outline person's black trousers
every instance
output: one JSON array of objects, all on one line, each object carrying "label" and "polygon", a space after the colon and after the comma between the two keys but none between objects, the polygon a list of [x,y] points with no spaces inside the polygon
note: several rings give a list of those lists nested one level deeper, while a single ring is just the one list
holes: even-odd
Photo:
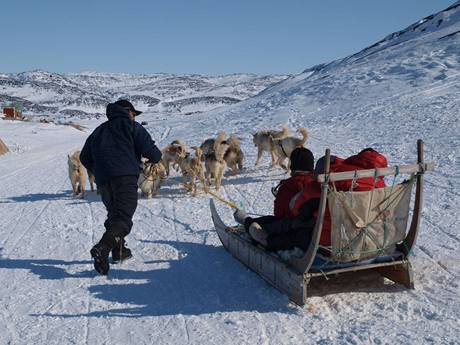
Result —
[{"label": "person's black trousers", "polygon": [[122,176],[113,178],[108,182],[101,186],[99,189],[102,200],[108,212],[107,218],[104,224],[106,231],[100,241],[108,245],[112,248],[116,245],[115,238],[122,239],[130,233],[133,224],[132,219],[133,216],[137,207],[138,193],[137,176]]},{"label": "person's black trousers", "polygon": [[264,216],[257,218],[248,217],[246,220],[244,225],[247,232],[250,225],[254,222],[258,223],[268,235],[266,249],[272,251],[285,250],[292,249],[296,246],[305,251],[307,250],[311,240],[312,230],[313,232],[314,222],[308,222],[302,221],[296,218],[292,219],[282,218],[278,218],[274,216]]}]

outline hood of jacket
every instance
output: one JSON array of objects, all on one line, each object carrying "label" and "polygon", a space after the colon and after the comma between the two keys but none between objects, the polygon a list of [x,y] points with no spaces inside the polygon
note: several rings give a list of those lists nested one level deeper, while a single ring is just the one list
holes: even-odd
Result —
[{"label": "hood of jacket", "polygon": [[113,103],[109,103],[107,106],[106,111],[106,115],[109,120],[112,120],[118,118],[125,118],[129,119],[129,111],[121,106],[117,104]]}]

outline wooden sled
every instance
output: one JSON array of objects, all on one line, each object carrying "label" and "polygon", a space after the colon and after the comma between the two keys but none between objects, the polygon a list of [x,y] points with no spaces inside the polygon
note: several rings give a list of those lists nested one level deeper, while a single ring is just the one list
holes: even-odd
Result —
[{"label": "wooden sled", "polygon": [[[234,228],[225,225],[218,214],[212,199],[209,201],[213,223],[224,248],[240,261],[276,288],[287,295],[291,301],[301,306],[306,303],[308,286],[311,280],[347,272],[365,272],[374,271],[385,277],[410,289],[414,288],[412,268],[409,260],[409,256],[417,238],[420,223],[423,199],[423,182],[424,172],[434,170],[434,164],[424,162],[423,155],[423,140],[417,140],[417,151],[418,155],[417,164],[339,173],[329,173],[330,159],[330,149],[326,150],[325,172],[317,177],[322,186],[318,217],[313,231],[311,244],[302,257],[291,257],[287,262],[275,253],[266,251],[261,247],[253,244],[252,240]],[[318,251],[321,232],[328,196],[331,192],[330,184],[334,181],[351,180],[356,178],[386,176],[398,174],[412,174],[416,188],[412,217],[407,234],[405,225],[403,231],[403,240],[395,244],[391,252],[388,252],[358,260],[344,260],[343,262],[322,257]],[[409,217],[409,207],[405,218]],[[407,203],[410,202],[410,189]]]}]

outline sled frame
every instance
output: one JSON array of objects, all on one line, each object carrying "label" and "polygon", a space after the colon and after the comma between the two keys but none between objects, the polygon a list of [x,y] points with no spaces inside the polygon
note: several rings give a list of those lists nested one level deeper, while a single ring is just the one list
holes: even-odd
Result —
[{"label": "sled frame", "polygon": [[[330,150],[326,148],[324,174],[318,175],[318,180],[321,184],[321,193],[318,216],[313,232],[311,242],[305,254],[299,258],[292,258],[288,261],[283,261],[279,256],[253,244],[251,240],[240,235],[233,229],[224,224],[218,214],[212,198],[210,202],[211,214],[218,236],[226,250],[246,266],[252,270],[276,288],[287,295],[289,299],[298,305],[302,306],[306,303],[308,286],[312,279],[318,279],[350,272],[375,272],[384,277],[409,289],[414,289],[414,283],[412,267],[409,260],[409,256],[416,242],[420,225],[423,200],[424,172],[434,170],[434,163],[424,163],[423,150],[423,140],[417,140],[417,164],[379,169],[373,169],[354,171],[342,173],[330,173]],[[415,198],[412,217],[409,229],[403,242],[397,246],[397,250],[402,254],[401,258],[387,262],[364,264],[343,268],[319,271],[310,270],[319,248],[319,242],[326,208],[326,204],[329,187],[329,182],[365,177],[396,175],[396,172],[416,175],[416,185]]]}]

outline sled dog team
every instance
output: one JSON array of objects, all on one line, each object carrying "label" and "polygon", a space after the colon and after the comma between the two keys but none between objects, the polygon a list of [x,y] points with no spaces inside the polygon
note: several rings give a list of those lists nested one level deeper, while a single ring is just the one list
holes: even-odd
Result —
[{"label": "sled dog team", "polygon": [[[120,100],[108,104],[106,113],[108,120],[96,128],[89,136],[80,152],[75,152],[68,156],[69,173],[74,193],[83,197],[87,173],[91,181],[95,180],[103,203],[107,210],[107,218],[104,223],[105,231],[99,241],[91,248],[90,253],[94,261],[94,268],[99,274],[107,275],[110,268],[109,255],[114,263],[132,258],[132,252],[126,245],[125,238],[130,234],[133,224],[132,220],[137,206],[139,188],[143,195],[149,197],[158,194],[161,182],[170,176],[171,169],[181,173],[183,185],[196,196],[198,182],[202,183],[204,191],[208,191],[212,181],[219,192],[225,170],[230,167],[232,175],[243,169],[244,154],[241,149],[239,139],[234,135],[227,136],[223,131],[214,138],[208,138],[199,146],[191,146],[192,152],[188,152],[186,145],[182,140],[174,140],[160,151],[147,131],[136,119],[142,112],[134,108],[133,104],[126,100]],[[273,165],[278,165],[287,170],[289,166],[283,163],[297,149],[308,150],[303,147],[307,138],[307,131],[301,127],[298,131],[302,134],[302,139],[288,136],[288,129],[285,125],[281,131],[265,130],[254,134],[253,142],[258,149],[257,165],[264,151],[270,152]],[[295,159],[292,163],[292,169],[297,170]]]},{"label": "sled dog team", "polygon": [[[142,196],[150,198],[159,194],[161,184],[170,176],[171,168],[182,175],[182,185],[196,197],[198,183],[200,182],[204,191],[207,192],[214,182],[216,191],[220,190],[225,171],[229,168],[232,175],[236,175],[238,170],[243,170],[244,154],[240,145],[240,140],[234,133],[227,138],[226,132],[220,132],[216,137],[204,140],[200,146],[191,146],[192,153],[188,151],[185,141],[177,139],[173,141],[161,150],[162,156],[158,163],[154,163],[142,157],[142,166],[138,180],[138,187]],[[301,134],[302,138],[289,135],[288,125],[283,125],[280,130],[262,130],[253,134],[253,142],[257,149],[257,158],[255,164],[257,168],[264,152],[268,152],[271,157],[272,166],[279,166],[288,172],[290,169],[290,157],[293,150],[298,147],[304,147],[308,137],[308,133],[305,128],[300,128],[296,131]],[[87,170],[80,161],[80,151],[76,151],[68,155],[68,163],[69,175],[74,195],[84,197],[87,177],[90,183],[91,191],[94,191],[95,178],[91,171]]]},{"label": "sled dog team", "polygon": [[[202,183],[204,191],[208,193],[212,180],[218,192],[225,172],[228,167],[233,175],[243,168],[244,155],[241,149],[239,138],[234,134],[227,137],[226,132],[220,132],[216,137],[204,140],[200,146],[192,146],[189,152],[183,140],[175,140],[160,150],[144,127],[135,120],[141,113],[128,100],[119,100],[108,105],[106,113],[108,120],[95,129],[86,140],[81,152],[77,151],[68,156],[69,174],[74,194],[80,194],[83,198],[87,174],[93,190],[93,183],[97,182],[102,201],[107,211],[107,218],[104,223],[105,231],[99,241],[90,250],[96,272],[107,276],[110,268],[109,255],[114,263],[124,261],[133,256],[125,241],[133,226],[133,217],[137,207],[139,190],[148,198],[158,194],[161,182],[169,177],[172,169],[181,173],[183,185],[196,196],[198,182]],[[323,170],[324,156],[315,163],[314,154],[304,146],[309,136],[305,128],[296,129],[301,136],[289,136],[289,128],[285,125],[279,130],[263,130],[253,134],[253,142],[257,149],[256,167],[265,151],[270,154],[273,166],[278,166],[290,172],[290,177],[281,181],[272,191],[275,197],[273,214],[252,218],[241,209],[236,209],[233,215],[235,220],[253,240],[269,251],[288,250],[298,247],[305,252],[310,246],[316,214],[320,204],[322,191],[316,177]],[[330,171],[337,172],[353,171],[388,167],[388,162],[385,156],[371,148],[366,148],[356,155],[346,158],[334,157],[330,162]],[[350,181],[338,181],[333,187],[339,191],[365,191],[385,187],[384,178],[377,176]],[[331,246],[331,219],[326,216],[319,241],[325,249]],[[140,174],[139,165],[143,168]]]}]

